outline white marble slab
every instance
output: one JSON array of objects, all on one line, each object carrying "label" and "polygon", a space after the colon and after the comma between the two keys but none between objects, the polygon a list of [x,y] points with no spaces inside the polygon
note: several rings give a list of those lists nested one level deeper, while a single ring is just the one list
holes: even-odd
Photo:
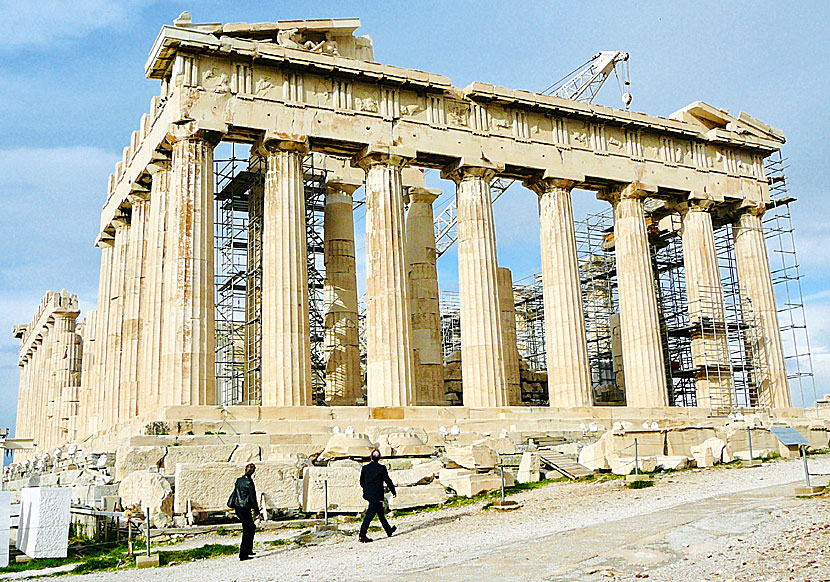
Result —
[{"label": "white marble slab", "polygon": [[21,509],[17,540],[17,548],[32,558],[53,558],[66,557],[67,552],[69,528],[71,517],[71,488],[45,488],[37,487],[35,488],[23,488],[21,496]]}]

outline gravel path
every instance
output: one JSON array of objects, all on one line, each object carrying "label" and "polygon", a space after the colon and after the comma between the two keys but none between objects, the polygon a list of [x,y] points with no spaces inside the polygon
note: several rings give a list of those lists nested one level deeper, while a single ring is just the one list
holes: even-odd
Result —
[{"label": "gravel path", "polygon": [[[821,562],[830,563],[826,533],[830,515],[827,498],[806,501],[793,498],[791,484],[802,478],[800,460],[774,462],[752,469],[731,468],[677,473],[660,477],[653,488],[629,491],[618,482],[554,484],[512,497],[525,505],[521,510],[505,513],[482,511],[480,505],[424,513],[393,520],[400,530],[395,537],[359,545],[354,537],[335,538],[325,545],[274,550],[260,549],[258,558],[244,563],[229,557],[151,570],[118,572],[119,581],[196,581],[373,580],[582,580],[633,579],[636,573],[654,580],[764,580],[768,569],[772,581],[792,579],[819,581],[824,575]],[[821,456],[811,459],[812,472],[830,473],[830,457]],[[76,581],[111,580],[112,572],[64,578]],[[236,538],[221,538],[225,544]]]}]

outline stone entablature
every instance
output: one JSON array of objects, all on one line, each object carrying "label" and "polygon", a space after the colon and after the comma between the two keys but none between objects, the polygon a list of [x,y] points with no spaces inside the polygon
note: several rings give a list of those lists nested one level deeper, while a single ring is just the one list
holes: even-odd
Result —
[{"label": "stone entablature", "polygon": [[[462,90],[440,75],[281,46],[275,43],[174,26],[164,26],[145,66],[148,78],[163,79],[162,96],[153,103],[151,115],[144,117],[116,170],[100,228],[105,231],[136,183],[144,181],[145,168],[159,153],[168,151],[169,124],[194,123],[203,129],[221,132],[226,140],[252,142],[266,133],[308,137],[310,149],[331,155],[352,156],[371,144],[394,145],[413,158],[412,165],[441,168],[456,162],[479,163],[484,160],[502,176],[525,180],[550,177],[571,179],[587,189],[601,189],[636,181],[654,186],[654,197],[676,197],[683,193],[738,205],[763,205],[770,199],[762,160],[785,142],[782,133],[743,113],[738,118],[698,101],[666,118],[657,117],[476,82]],[[251,82],[238,83],[240,66]]]},{"label": "stone entablature", "polygon": [[20,340],[19,357],[19,365],[26,361],[31,354],[34,344],[43,338],[43,334],[48,322],[53,321],[56,314],[69,315],[76,317],[80,314],[80,310],[77,296],[63,290],[60,292],[48,291],[44,296],[35,312],[34,317],[28,325],[24,324],[14,326],[14,337]]}]

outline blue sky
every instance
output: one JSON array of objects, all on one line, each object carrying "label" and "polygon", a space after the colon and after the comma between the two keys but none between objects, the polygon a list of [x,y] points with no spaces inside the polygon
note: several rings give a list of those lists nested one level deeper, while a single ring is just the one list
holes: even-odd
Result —
[{"label": "blue sky", "polygon": [[[825,2],[784,3],[780,2],[451,2],[173,2],[88,0],[21,2],[0,0],[5,39],[0,46],[0,117],[3,121],[0,146],[0,305],[0,426],[13,426],[18,382],[17,343],[11,336],[11,325],[28,321],[45,290],[65,288],[79,295],[84,310],[95,304],[99,255],[92,245],[109,175],[159,84],[143,78],[143,65],[157,31],[184,10],[191,10],[195,22],[252,22],[302,18],[361,17],[360,33],[373,37],[376,61],[445,74],[462,87],[475,80],[539,91],[601,50],[627,50],[631,55],[633,110],[665,116],[697,99],[736,112],[743,110],[786,132],[790,192],[800,199],[793,209],[819,395],[830,391],[830,265],[824,206],[830,150],[827,104],[830,40],[825,28],[830,12]],[[535,196],[516,185],[496,205],[499,259],[518,279],[539,271],[538,226]],[[456,288],[455,257],[449,254],[439,262],[441,284],[447,288]],[[604,206],[584,193],[575,200],[576,215]],[[611,81],[596,101],[618,107],[619,94]]]}]

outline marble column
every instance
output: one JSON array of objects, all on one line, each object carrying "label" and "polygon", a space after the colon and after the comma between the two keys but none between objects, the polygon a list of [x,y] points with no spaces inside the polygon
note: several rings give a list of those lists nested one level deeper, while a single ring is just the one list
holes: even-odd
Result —
[{"label": "marble column", "polygon": [[306,406],[312,404],[308,277],[306,239],[304,182],[302,160],[308,150],[305,142],[270,140],[263,144],[266,170],[263,204],[262,257],[262,340],[261,344],[262,406]]},{"label": "marble column", "polygon": [[150,194],[148,220],[146,224],[147,249],[143,269],[144,274],[141,292],[140,317],[141,326],[140,337],[140,363],[142,380],[140,400],[140,412],[154,410],[163,404],[161,388],[161,362],[163,327],[162,311],[164,294],[165,250],[167,227],[170,160],[158,160],[147,166],[152,178]]},{"label": "marble column", "polygon": [[110,429],[119,421],[119,408],[124,405],[124,397],[121,393],[121,362],[123,355],[122,335],[125,298],[126,269],[129,240],[130,223],[126,217],[120,217],[113,220],[115,232],[109,294],[110,302],[108,311],[107,340],[104,368],[103,400],[104,404],[103,428]]},{"label": "marble column", "polygon": [[443,361],[440,320],[439,293],[436,263],[436,251],[433,203],[441,193],[441,190],[416,187],[408,190],[409,209],[406,216],[406,250],[408,265],[412,327],[413,358],[415,367],[414,386],[414,404],[419,405],[440,405],[446,402],[444,386]]},{"label": "marble column", "polygon": [[719,411],[731,409],[733,402],[733,384],[726,327],[724,300],[718,265],[712,220],[709,210],[711,204],[704,201],[694,201],[689,203],[682,213],[682,240],[687,297],[690,322],[692,326],[692,360],[695,367],[699,369],[695,376],[697,405]]},{"label": "marble column", "polygon": [[95,341],[93,354],[86,354],[91,358],[90,375],[83,381],[88,386],[87,390],[89,397],[85,404],[86,413],[85,430],[88,435],[95,433],[103,428],[105,368],[108,334],[110,298],[110,286],[113,270],[114,239],[108,232],[106,237],[99,238],[97,245],[101,250],[97,306],[95,320]]},{"label": "marble column", "polygon": [[410,159],[390,152],[365,150],[355,161],[366,173],[366,288],[367,398],[369,407],[409,406],[414,402],[411,317],[405,248],[405,230],[401,170]]},{"label": "marble column", "polygon": [[620,321],[627,406],[643,408],[667,407],[668,403],[666,380],[660,332],[654,277],[650,255],[643,203],[646,194],[634,183],[620,190],[601,196],[612,201],[614,209],[614,234],[620,313]]},{"label": "marble column", "polygon": [[789,390],[773,286],[761,218],[763,214],[763,209],[746,209],[734,224],[735,252],[738,275],[742,298],[749,301],[752,313],[757,324],[759,340],[753,348],[752,358],[760,388],[759,395],[761,405],[776,408],[786,408],[791,406],[791,396]]},{"label": "marble column", "polygon": [[325,272],[324,295],[327,311],[325,319],[326,385],[326,402],[332,405],[355,405],[362,396],[362,381],[360,363],[358,325],[358,294],[356,270],[353,207],[353,193],[360,185],[330,179],[327,183],[324,219],[324,252]]},{"label": "marble column", "polygon": [[92,420],[89,415],[93,413],[92,399],[93,393],[91,383],[94,370],[94,363],[97,351],[97,309],[86,311],[84,319],[82,344],[83,356],[81,362],[79,397],[79,411],[75,424],[76,438],[82,439],[89,435],[92,427]]},{"label": "marble column", "polygon": [[[68,417],[63,414],[67,408],[64,404],[64,396],[71,397],[72,390],[67,391],[66,389],[75,386],[73,375],[75,363],[74,356],[76,349],[76,341],[75,326],[79,311],[72,311],[54,314],[54,345],[53,350],[56,355],[55,360],[56,366],[54,374],[54,397],[58,419],[51,428],[52,441],[57,444],[65,441]],[[73,400],[77,402],[77,397]]]},{"label": "marble column", "polygon": [[122,352],[119,391],[121,395],[121,404],[119,408],[119,421],[124,422],[137,416],[139,412],[140,368],[140,343],[142,319],[147,318],[147,314],[141,312],[142,280],[144,276],[144,260],[147,255],[146,242],[146,224],[149,202],[149,193],[144,189],[135,189],[130,195],[131,215],[128,247],[125,268],[125,293],[122,332]]},{"label": "marble column", "polygon": [[51,442],[49,435],[49,417],[50,409],[49,404],[52,397],[52,366],[51,368],[53,341],[52,343],[53,322],[47,321],[41,333],[42,341],[39,351],[40,355],[36,405],[37,409],[37,433],[41,450],[48,452]]},{"label": "marble column", "polygon": [[457,185],[457,217],[459,290],[461,325],[463,406],[474,408],[503,406],[507,403],[505,362],[502,338],[498,291],[496,242],[490,185],[495,173],[491,168],[460,166],[443,170],[443,177],[452,179]]},{"label": "marble column", "polygon": [[522,404],[519,353],[517,347],[516,317],[512,273],[509,268],[499,267],[498,272],[499,303],[501,320],[503,347],[505,363],[507,394],[507,406],[518,406]]},{"label": "marble column", "polygon": [[167,231],[165,244],[164,293],[162,316],[164,330],[161,366],[165,380],[161,383],[162,401],[167,405],[213,405],[215,401],[215,324],[214,251],[213,148],[222,136],[212,131],[194,130],[185,126],[171,129],[172,157],[170,174]]},{"label": "marble column", "polygon": [[527,185],[539,195],[540,236],[541,246],[543,297],[545,319],[545,334],[549,397],[550,407],[585,407],[593,404],[584,309],[581,290],[571,196],[571,191],[575,183],[567,180],[543,179]]}]

